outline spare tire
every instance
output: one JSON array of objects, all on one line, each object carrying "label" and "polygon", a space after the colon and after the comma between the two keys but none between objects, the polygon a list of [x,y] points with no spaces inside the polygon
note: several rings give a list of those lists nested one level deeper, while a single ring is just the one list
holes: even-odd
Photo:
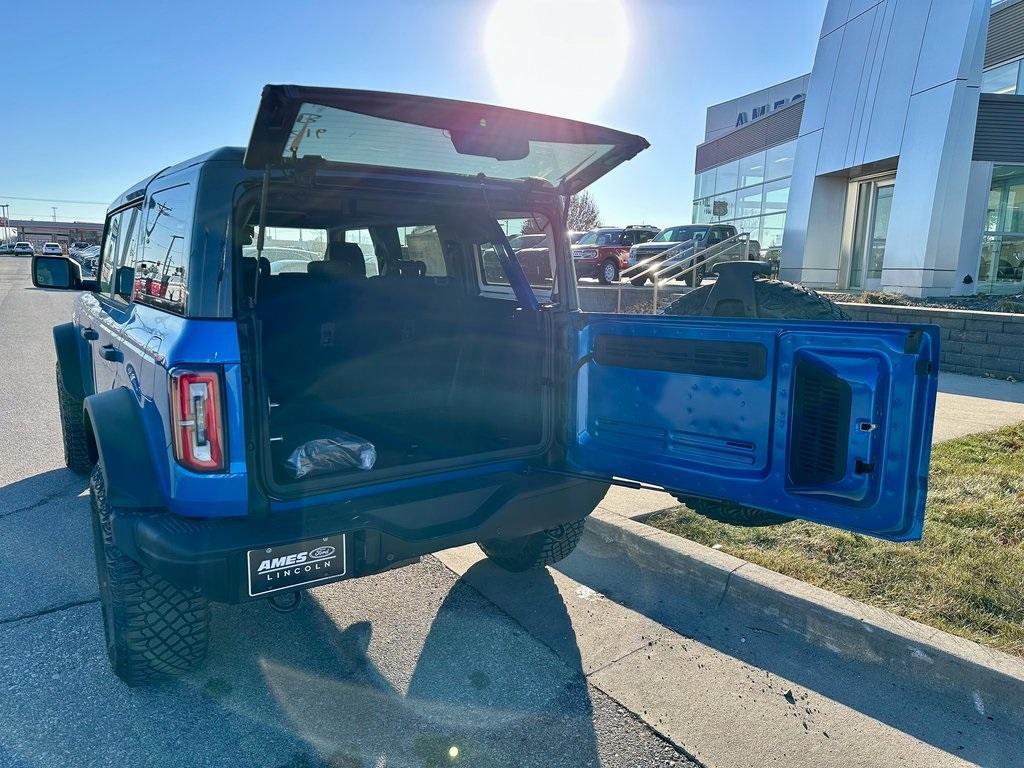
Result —
[{"label": "spare tire", "polygon": [[[762,319],[796,319],[837,321],[850,319],[840,307],[827,298],[802,286],[776,280],[754,278],[754,291],[758,317]],[[696,513],[717,521],[745,527],[756,527],[776,525],[790,521],[794,518],[722,500],[713,500],[680,495],[678,499]],[[703,286],[687,293],[666,307],[663,314],[672,315],[698,315],[702,313],[708,297],[714,286]],[[739,316],[736,310],[740,308],[733,303],[723,302],[716,307],[715,315],[720,317]]]},{"label": "spare tire", "polygon": [[[783,281],[755,278],[754,283],[755,298],[759,319],[850,320],[837,304],[815,292],[804,287]],[[662,314],[675,315],[700,315],[714,285],[696,288],[677,299],[666,307]],[[726,317],[740,316],[730,303],[722,303],[716,309],[715,316]]]}]

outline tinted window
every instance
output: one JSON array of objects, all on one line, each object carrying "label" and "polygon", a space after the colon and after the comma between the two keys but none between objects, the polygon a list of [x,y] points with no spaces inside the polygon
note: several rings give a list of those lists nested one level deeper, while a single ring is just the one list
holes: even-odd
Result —
[{"label": "tinted window", "polygon": [[119,266],[132,266],[135,261],[138,238],[138,223],[141,211],[137,206],[113,214],[108,217],[103,247],[99,281],[99,293],[112,296],[114,276]]},{"label": "tinted window", "polygon": [[107,217],[102,249],[101,265],[99,279],[99,293],[109,293],[111,286],[115,259],[120,238],[121,214],[116,213]]},{"label": "tinted window", "polygon": [[181,314],[185,313],[190,228],[192,215],[192,193],[188,184],[152,193],[147,202],[145,216],[144,247],[142,257],[136,264],[134,300]]}]

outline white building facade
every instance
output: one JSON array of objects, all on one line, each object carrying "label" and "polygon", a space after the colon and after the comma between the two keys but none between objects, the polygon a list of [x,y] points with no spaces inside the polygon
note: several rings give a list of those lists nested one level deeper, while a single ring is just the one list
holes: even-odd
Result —
[{"label": "white building facade", "polygon": [[[781,248],[781,277],[815,287],[896,291],[916,296],[1019,292],[1024,288],[1024,0],[829,0],[811,74],[709,109],[706,140],[698,149],[694,220],[732,220],[768,248]],[[782,184],[771,165],[790,171]]]}]

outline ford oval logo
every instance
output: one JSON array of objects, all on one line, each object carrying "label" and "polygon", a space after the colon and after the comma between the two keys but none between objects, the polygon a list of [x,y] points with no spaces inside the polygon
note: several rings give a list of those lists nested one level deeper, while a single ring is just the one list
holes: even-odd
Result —
[{"label": "ford oval logo", "polygon": [[329,546],[321,546],[310,551],[309,554],[312,559],[323,559],[332,556],[336,551],[335,547]]}]

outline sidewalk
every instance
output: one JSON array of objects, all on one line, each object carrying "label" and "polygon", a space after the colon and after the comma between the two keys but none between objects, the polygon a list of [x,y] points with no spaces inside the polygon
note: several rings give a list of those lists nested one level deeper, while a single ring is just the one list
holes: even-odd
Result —
[{"label": "sidewalk", "polygon": [[[576,552],[546,573],[509,575],[484,560],[478,547],[468,546],[437,553],[436,558],[497,606],[596,687],[694,760],[710,768],[817,768],[821,766],[1018,766],[1024,745],[1017,720],[994,706],[999,701],[975,691],[968,681],[957,696],[935,688],[929,676],[930,645],[911,640],[938,632],[888,615],[909,642],[900,655],[874,641],[857,620],[858,643],[833,643],[815,611],[769,611],[747,585],[756,580],[734,574],[743,561],[598,510]],[[1001,662],[1008,670],[1007,687],[1024,678],[1022,662],[947,635],[949,641]],[[796,582],[814,604],[825,599],[862,609],[865,623],[883,613]],[[568,612],[569,624],[549,614],[550,606],[535,596],[552,578],[560,596],[558,611]],[[787,578],[768,573],[773,581]]]},{"label": "sidewalk", "polygon": [[[940,376],[932,444],[974,433],[991,431],[1024,420],[1024,382],[1018,383],[952,373],[942,372]],[[612,486],[599,506],[603,510],[622,516],[636,519],[665,508],[677,506],[679,502],[669,494],[655,491],[637,490]]]}]

